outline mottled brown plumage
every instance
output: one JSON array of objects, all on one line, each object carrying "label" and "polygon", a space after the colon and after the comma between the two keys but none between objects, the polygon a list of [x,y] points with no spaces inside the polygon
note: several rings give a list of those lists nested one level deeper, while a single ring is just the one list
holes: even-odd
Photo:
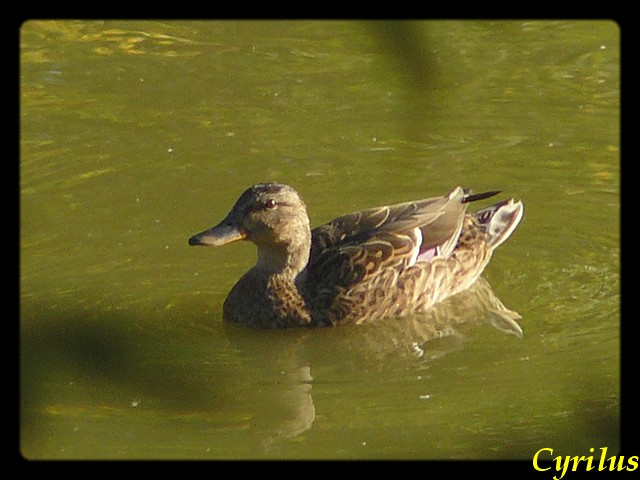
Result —
[{"label": "mottled brown plumage", "polygon": [[523,204],[510,199],[470,214],[466,214],[466,203],[498,193],[471,195],[459,187],[444,196],[370,209],[346,215],[311,230],[305,204],[299,194],[289,186],[271,183],[255,185],[244,192],[225,219],[216,226],[190,238],[190,245],[222,245],[238,240],[251,240],[258,248],[257,264],[241,277],[229,294],[223,306],[224,320],[262,327],[323,326],[370,321],[386,317],[410,315],[427,309],[436,303],[467,288],[474,283],[489,262],[493,250],[509,237],[522,218]]}]

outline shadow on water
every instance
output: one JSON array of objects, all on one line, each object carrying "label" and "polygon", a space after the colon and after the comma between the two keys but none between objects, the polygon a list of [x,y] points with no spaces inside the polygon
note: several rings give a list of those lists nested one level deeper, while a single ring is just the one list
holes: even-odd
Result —
[{"label": "shadow on water", "polygon": [[428,48],[428,42],[425,42],[424,34],[426,29],[424,22],[396,21],[380,21],[378,22],[366,22],[365,24],[375,39],[382,47],[385,54],[390,61],[394,63],[400,75],[408,79],[408,86],[413,89],[427,91],[431,85],[436,71],[436,64]]},{"label": "shadow on water", "polygon": [[403,91],[405,96],[402,106],[404,115],[400,119],[404,128],[404,132],[408,139],[419,141],[424,141],[424,132],[429,130],[432,126],[433,118],[425,113],[434,110],[431,104],[433,91],[439,81],[439,73],[438,64],[433,55],[429,26],[423,22],[399,21],[376,21],[364,23],[366,29],[380,46],[383,53],[380,57],[380,69],[395,71],[397,78],[403,79],[405,84]]},{"label": "shadow on water", "polygon": [[[488,323],[506,333],[521,337],[522,331],[516,322],[520,315],[505,307],[495,296],[488,283],[482,278],[470,289],[415,318],[398,319],[366,325],[317,330],[291,330],[281,331],[255,330],[224,323],[224,334],[233,351],[243,359],[242,375],[234,375],[234,366],[227,363],[203,365],[203,358],[210,358],[210,339],[171,338],[172,346],[168,347],[166,337],[143,329],[124,313],[103,315],[62,312],[53,316],[48,314],[38,321],[23,322],[21,334],[21,443],[23,455],[38,458],[38,451],[49,436],[51,415],[72,405],[86,412],[115,405],[128,406],[128,399],[144,398],[145,409],[152,409],[159,417],[180,414],[203,414],[227,411],[230,405],[257,405],[240,428],[251,430],[260,441],[256,449],[268,455],[284,440],[292,438],[312,428],[316,415],[312,391],[314,365],[325,364],[328,358],[338,358],[342,367],[358,369],[375,369],[403,359],[414,361],[431,361],[464,347],[465,333],[475,326]],[[90,385],[89,394],[79,400],[66,397],[65,388],[73,384]],[[122,412],[115,409],[110,413],[117,417]]]},{"label": "shadow on water", "polygon": [[[211,410],[229,401],[227,389],[220,387],[226,383],[224,371],[208,371],[205,383],[200,376],[193,374],[194,362],[193,351],[178,352],[167,347],[167,339],[156,331],[149,333],[142,328],[126,313],[109,313],[58,311],[53,315],[50,311],[39,318],[21,319],[20,347],[20,441],[22,454],[28,458],[37,458],[50,437],[50,420],[57,415],[80,414],[88,419],[93,411],[101,411],[116,418],[128,408],[138,406],[135,399],[144,398],[145,406],[163,415]],[[45,306],[41,311],[48,312]]]}]

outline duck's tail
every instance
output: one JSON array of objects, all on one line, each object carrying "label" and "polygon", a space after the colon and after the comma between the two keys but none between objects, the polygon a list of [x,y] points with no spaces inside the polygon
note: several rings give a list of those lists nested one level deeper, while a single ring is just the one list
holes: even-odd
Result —
[{"label": "duck's tail", "polygon": [[498,190],[494,191],[483,192],[475,194],[469,189],[464,189],[463,194],[462,203],[468,203],[489,198],[498,194],[502,192]]},{"label": "duck's tail", "polygon": [[523,215],[524,207],[521,201],[514,201],[514,199],[508,199],[475,212],[472,214],[476,220],[479,228],[489,235],[489,245],[493,250],[506,241],[516,228],[521,220]]}]

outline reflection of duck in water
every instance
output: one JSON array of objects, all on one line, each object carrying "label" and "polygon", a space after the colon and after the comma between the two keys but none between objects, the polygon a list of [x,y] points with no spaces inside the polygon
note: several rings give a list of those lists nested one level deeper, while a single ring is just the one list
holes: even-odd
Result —
[{"label": "reflection of duck in water", "polygon": [[518,321],[521,317],[518,312],[508,309],[496,295],[486,279],[481,276],[466,290],[439,303],[428,310],[415,315],[383,322],[377,322],[369,326],[358,336],[361,343],[360,350],[369,356],[379,359],[401,358],[406,356],[420,358],[425,361],[431,361],[449,353],[462,349],[469,338],[468,334],[477,327],[488,324],[506,334],[522,337],[523,333]]},{"label": "reflection of duck in water", "polygon": [[225,219],[216,226],[189,238],[189,244],[217,246],[244,239],[251,241],[258,247],[258,262],[234,286],[224,303],[223,315],[226,320],[259,327],[322,326],[348,323],[360,323],[384,317],[407,316],[422,311],[472,285],[487,265],[493,251],[508,238],[517,226],[523,214],[523,203],[509,199],[470,214],[465,213],[467,203],[493,196],[497,191],[473,195],[459,187],[444,196],[370,209],[343,216],[311,230],[305,204],[299,194],[289,186],[271,183],[255,185],[244,192]]},{"label": "reflection of duck in water", "polygon": [[[449,354],[462,350],[479,338],[487,338],[478,327],[490,324],[504,333],[521,336],[522,331],[516,320],[521,317],[517,312],[507,309],[495,295],[486,279],[481,276],[470,288],[441,302],[424,312],[402,318],[393,318],[364,326],[356,325],[334,329],[290,329],[286,331],[250,330],[226,321],[223,326],[226,338],[242,356],[248,367],[243,371],[242,384],[232,388],[237,399],[245,398],[246,417],[250,419],[250,427],[260,441],[259,455],[277,455],[281,446],[287,441],[313,428],[317,414],[323,415],[327,407],[321,400],[316,409],[314,389],[317,381],[326,398],[328,388],[343,389],[337,384],[353,383],[388,370],[405,372],[407,368],[422,371],[427,364],[441,360]],[[434,391],[425,376],[425,383],[433,394],[439,393],[436,386]],[[473,366],[473,354],[464,361]]]}]

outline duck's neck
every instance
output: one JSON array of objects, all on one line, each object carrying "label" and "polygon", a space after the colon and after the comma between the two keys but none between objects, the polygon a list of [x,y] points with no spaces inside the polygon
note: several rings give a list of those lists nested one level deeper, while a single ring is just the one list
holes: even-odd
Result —
[{"label": "duck's neck", "polygon": [[258,259],[255,268],[269,275],[279,275],[289,277],[294,281],[303,270],[304,270],[309,260],[310,246],[310,241],[307,241],[297,245],[285,244],[278,244],[258,247]]}]

